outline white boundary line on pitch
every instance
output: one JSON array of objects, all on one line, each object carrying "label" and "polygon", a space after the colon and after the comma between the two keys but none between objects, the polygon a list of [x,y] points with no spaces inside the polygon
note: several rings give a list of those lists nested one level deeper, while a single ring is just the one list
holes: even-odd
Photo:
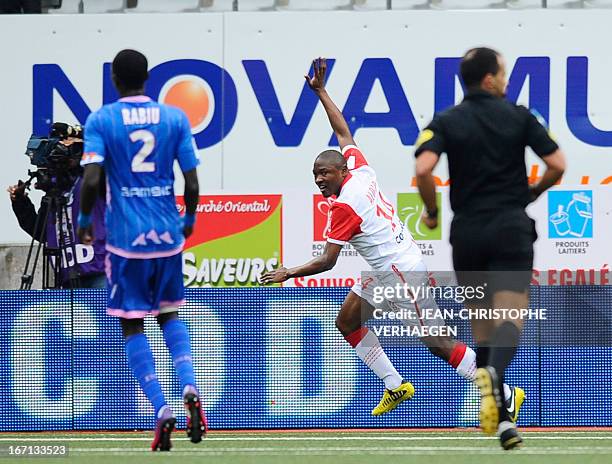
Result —
[{"label": "white boundary line on pitch", "polygon": [[[293,432],[277,432],[273,431],[251,432],[229,432],[209,431],[208,437],[223,438],[228,437],[267,437],[290,438],[297,437],[301,439],[310,437],[315,438],[332,436],[341,437],[361,436],[366,437],[403,437],[407,436],[424,437],[446,437],[450,435],[465,436],[473,436],[480,435],[481,431],[477,429],[469,430],[451,430],[447,432],[412,431],[408,430],[404,432],[392,431],[362,431],[358,429],[354,431],[336,431],[332,428],[327,432],[302,432],[298,428]],[[56,437],[62,435],[79,438],[79,436],[130,438],[140,438],[139,435],[145,435],[154,431],[150,430],[128,431],[84,431],[62,430],[28,431],[17,432],[5,431],[0,431],[0,440],[9,436],[29,438],[31,437],[50,436]],[[557,436],[561,437],[570,436],[607,436],[612,437],[612,430],[608,431],[589,430],[585,431],[533,431],[518,427],[522,435],[536,436],[541,434],[545,436]],[[185,429],[174,429],[180,433]]]},{"label": "white boundary line on pitch", "polygon": [[[200,457],[243,456],[249,456],[266,457],[270,456],[281,457],[292,457],[315,456],[337,457],[338,453],[328,452],[311,452],[281,453],[271,452],[255,454],[208,453],[202,454],[188,453],[172,451],[172,456],[181,457]],[[465,456],[465,452],[454,452],[432,451],[413,451],[391,452],[378,452],[374,451],[365,453],[363,452],[344,452],[344,455],[351,456]],[[556,456],[570,455],[581,456],[605,456],[609,453],[585,452],[564,452],[560,450],[557,452],[541,452],[529,451],[520,453],[525,456],[530,455],[543,456],[547,455]],[[75,454],[74,456],[116,456],[120,457],[139,456],[147,456],[143,453],[90,453]],[[476,451],[469,454],[484,456],[503,456],[504,452],[480,452]]]},{"label": "white boundary line on pitch", "polygon": [[[208,452],[261,452],[276,451],[280,452],[289,451],[301,452],[314,451],[377,451],[434,450],[465,451],[500,451],[503,455],[503,450],[489,447],[457,446],[417,446],[371,447],[367,446],[357,447],[349,447],[336,446],[319,448],[307,447],[289,447],[285,448],[273,447],[232,447],[202,448],[189,450],[185,449],[180,449],[181,452],[191,452],[195,453]],[[612,451],[612,447],[608,446],[600,447],[578,446],[563,447],[553,446],[551,447],[542,447],[532,448],[533,450],[542,451],[572,450],[579,451]],[[87,452],[92,451],[103,452],[107,450],[119,451],[140,451],[127,448],[72,448],[68,451],[83,452]]]},{"label": "white boundary line on pitch", "polygon": [[[458,437],[448,436],[440,436],[436,437],[426,436],[406,436],[408,437],[396,436],[391,437],[385,436],[357,436],[353,437],[343,436],[337,437],[207,437],[204,441],[308,441],[389,441],[393,440],[406,441],[443,441],[466,440],[497,440],[497,437],[477,436]],[[67,437],[63,438],[55,437],[48,438],[42,437],[0,437],[0,442],[99,442],[118,441],[129,442],[150,441],[151,437]],[[605,440],[612,441],[612,436],[535,436],[529,438],[535,440]],[[177,437],[172,440],[183,441],[188,441],[188,438],[181,437]]]},{"label": "white boundary line on pitch", "polygon": [[[297,429],[293,432],[277,432],[273,431],[253,432],[223,432],[213,431],[208,433],[208,438],[249,438],[254,437],[259,438],[280,439],[289,438],[308,439],[336,437],[332,439],[343,438],[350,438],[354,435],[358,437],[371,437],[375,439],[383,436],[385,440],[391,437],[448,437],[452,435],[474,437],[482,434],[479,430],[452,430],[448,433],[440,432],[407,431],[403,432],[393,431],[387,432],[383,430],[370,432],[357,430],[348,432],[331,429],[327,432],[301,432]],[[4,431],[0,432],[0,441],[9,436],[26,439],[47,436],[54,438],[63,435],[78,438],[85,436],[122,439],[141,438],[145,435],[153,432],[153,430],[129,431],[118,432],[108,431],[103,432],[95,431],[49,430],[47,431],[26,431],[20,432]],[[599,431],[595,430],[583,431],[532,431],[519,428],[522,435],[536,437],[541,434],[545,436],[566,437],[576,436],[599,437],[612,437],[612,431]],[[185,431],[180,429],[175,429],[175,433]]]},{"label": "white boundary line on pitch", "polygon": [[[263,456],[269,455],[274,456],[295,456],[318,455],[336,456],[341,453],[345,455],[390,455],[423,454],[446,455],[453,454],[506,455],[505,450],[483,447],[437,447],[415,446],[413,447],[356,447],[312,448],[308,447],[298,448],[225,448],[211,449],[201,448],[197,450],[173,450],[170,455],[195,456],[240,455]],[[612,447],[581,447],[551,447],[522,449],[516,452],[517,455],[527,454],[532,455],[608,455],[612,454]],[[118,448],[79,448],[68,451],[74,455],[101,454],[107,455],[111,454],[120,455],[151,455],[149,450],[138,450]]]}]

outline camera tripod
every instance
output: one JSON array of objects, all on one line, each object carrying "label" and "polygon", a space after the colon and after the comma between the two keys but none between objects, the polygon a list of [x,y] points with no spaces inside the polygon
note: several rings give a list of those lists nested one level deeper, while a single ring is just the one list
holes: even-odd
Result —
[{"label": "camera tripod", "polygon": [[[68,211],[67,198],[59,188],[53,186],[42,198],[40,210],[35,222],[33,234],[26,261],[24,272],[21,278],[20,290],[29,290],[32,286],[37,265],[42,250],[43,261],[42,276],[42,289],[55,289],[62,288],[62,282],[67,282],[70,289],[79,288],[80,282],[77,264],[77,254],[73,227]],[[48,245],[47,228],[50,218],[56,230],[57,240],[57,246],[53,247]],[[65,262],[64,273],[67,273],[67,278],[62,279],[62,266]],[[33,261],[32,256],[36,247]]]}]

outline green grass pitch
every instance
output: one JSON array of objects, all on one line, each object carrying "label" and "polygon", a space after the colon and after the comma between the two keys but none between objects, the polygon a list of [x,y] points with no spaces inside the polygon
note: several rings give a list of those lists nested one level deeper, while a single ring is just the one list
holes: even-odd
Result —
[{"label": "green grass pitch", "polygon": [[[612,431],[557,431],[551,430],[523,431],[524,445],[520,450],[506,452],[501,449],[496,438],[490,438],[475,430],[449,430],[435,431],[320,431],[252,432],[211,432],[202,443],[195,445],[189,442],[182,431],[177,431],[173,436],[174,449],[169,453],[151,453],[149,449],[152,433],[59,432],[47,433],[0,433],[0,463],[7,462],[41,464],[47,462],[85,464],[110,463],[149,464],[157,462],[169,463],[228,464],[292,463],[317,464],[390,464],[395,462],[433,464],[524,463],[553,464],[574,463],[583,464],[612,462]],[[68,445],[69,457],[37,458],[6,456],[9,445]]]}]

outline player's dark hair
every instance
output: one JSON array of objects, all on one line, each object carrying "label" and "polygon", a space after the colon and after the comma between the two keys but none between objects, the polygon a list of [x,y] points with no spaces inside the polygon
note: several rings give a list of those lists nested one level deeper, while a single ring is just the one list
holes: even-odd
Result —
[{"label": "player's dark hair", "polygon": [[499,65],[498,61],[499,53],[492,49],[484,47],[469,49],[462,58],[460,66],[460,71],[461,77],[467,89],[471,89],[479,87],[482,81],[487,74],[497,74],[499,70]]},{"label": "player's dark hair", "polygon": [[331,150],[326,150],[320,153],[317,157],[315,161],[319,161],[329,163],[338,169],[341,169],[346,166],[346,161],[343,156],[339,151],[330,149]]},{"label": "player's dark hair", "polygon": [[148,63],[147,58],[141,53],[132,49],[127,49],[119,52],[114,59],[112,65],[112,71],[116,78],[117,82],[127,90],[137,90],[143,88],[145,82],[148,78]]}]

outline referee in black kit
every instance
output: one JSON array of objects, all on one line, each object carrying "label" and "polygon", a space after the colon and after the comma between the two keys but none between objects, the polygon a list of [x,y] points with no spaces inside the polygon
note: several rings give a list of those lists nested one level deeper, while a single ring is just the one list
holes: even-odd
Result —
[{"label": "referee in black kit", "polygon": [[[504,100],[507,82],[504,60],[498,52],[488,48],[473,48],[462,57],[460,71],[467,94],[461,104],[437,114],[416,141],[416,172],[418,189],[426,207],[422,222],[434,229],[439,221],[432,172],[442,153],[447,153],[450,179],[450,200],[454,215],[449,238],[453,249],[453,265],[460,285],[473,285],[477,276],[487,278],[488,301],[469,302],[468,307],[482,308],[485,303],[494,308],[528,308],[528,293],[533,261],[533,243],[537,237],[534,221],[525,213],[525,207],[560,179],[565,170],[565,156],[545,128],[529,110]],[[503,403],[504,372],[516,353],[523,325],[523,320],[490,320],[472,320],[472,330],[477,346],[477,367],[476,381],[481,393],[480,426],[487,435],[498,433],[503,449],[511,449],[523,442]],[[525,149],[528,145],[546,164],[547,168],[539,183],[528,186],[525,160]]]}]

